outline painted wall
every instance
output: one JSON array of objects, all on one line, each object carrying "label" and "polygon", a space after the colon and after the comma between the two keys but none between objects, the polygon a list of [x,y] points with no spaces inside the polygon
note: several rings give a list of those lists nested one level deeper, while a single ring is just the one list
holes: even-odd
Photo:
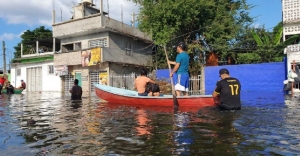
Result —
[{"label": "painted wall", "polygon": [[55,54],[54,57],[54,64],[55,66],[64,65],[81,65],[81,51],[76,51],[78,52],[73,52],[63,53]]},{"label": "painted wall", "polygon": [[135,67],[130,65],[126,66],[121,65],[123,64],[110,63],[109,66],[110,66],[109,69],[109,74],[112,75],[117,75],[122,74],[120,75],[127,74],[136,73],[137,75],[141,75],[140,74],[142,67]]},{"label": "painted wall", "polygon": [[[132,64],[144,66],[150,66],[152,58],[151,53],[151,48],[150,43],[146,43],[141,40],[135,40],[131,37],[129,37],[115,33],[109,32],[103,32],[94,34],[62,39],[61,41],[61,45],[69,44],[73,44],[81,41],[81,49],[89,49],[89,41],[98,39],[107,38],[108,40],[108,47],[102,47],[102,53],[101,57],[103,62],[111,62]],[[68,52],[62,53],[58,53],[54,55],[55,66],[62,65],[77,65],[81,64],[81,50],[79,51]],[[132,43],[133,53],[132,55],[127,55],[125,50],[127,42]]]},{"label": "painted wall", "polygon": [[[54,74],[49,74],[48,71],[48,66],[50,65],[54,65],[53,61],[47,61],[49,62],[32,63],[20,64],[16,64],[12,65],[11,74],[11,82],[15,87],[19,87],[21,84],[20,80],[22,79],[26,82],[27,82],[26,77],[27,79],[27,68],[38,67],[42,67],[42,80],[43,78],[42,85],[42,91],[61,91],[61,80],[59,76],[55,76]],[[16,73],[16,69],[21,69],[21,76],[17,76]]]},{"label": "painted wall", "polygon": [[[127,63],[127,64],[131,64],[145,66],[149,66],[151,65],[152,55],[152,47],[151,43],[147,43],[143,40],[135,39],[132,37],[125,36],[121,34],[110,32],[109,33],[109,47],[104,47],[103,50],[103,61]],[[130,43],[132,47],[132,52],[131,56],[126,54],[126,49],[128,45],[128,43]]]},{"label": "painted wall", "polygon": [[215,88],[216,82],[220,79],[219,74],[219,70],[222,68],[227,68],[229,71],[231,76],[239,79],[241,83],[242,87],[242,92],[281,92],[283,88],[283,82],[285,79],[285,65],[283,61],[278,63],[271,63],[253,64],[233,65],[221,66],[217,66],[205,67],[205,85],[206,91],[205,89],[206,94],[211,94]]},{"label": "painted wall", "polygon": [[[239,79],[241,83],[242,87],[242,92],[281,92],[283,88],[283,82],[286,77],[286,67],[284,62],[279,62],[275,63],[251,64],[235,65],[219,66],[215,66],[205,67],[205,94],[211,94],[215,88],[217,80],[220,80],[219,73],[220,68],[227,68],[229,71],[231,76]],[[161,69],[156,71],[156,77],[160,80],[168,79],[169,75],[169,69]]]},{"label": "painted wall", "polygon": [[126,49],[127,43],[131,43],[132,45],[133,52],[138,53],[147,54],[145,53],[150,53],[152,49],[152,43],[150,42],[146,43],[145,41],[139,39],[135,39],[134,37],[125,36],[122,34],[115,33],[111,32],[109,32],[109,47],[113,49],[124,50]]},{"label": "painted wall", "polygon": [[[84,49],[90,48],[89,47],[89,41],[91,40],[95,40],[105,38],[109,37],[108,36],[108,32],[101,32],[97,33],[89,34],[73,37],[61,39],[61,45],[70,44],[74,43],[81,42],[81,48]],[[109,43],[109,40],[108,41]]]}]

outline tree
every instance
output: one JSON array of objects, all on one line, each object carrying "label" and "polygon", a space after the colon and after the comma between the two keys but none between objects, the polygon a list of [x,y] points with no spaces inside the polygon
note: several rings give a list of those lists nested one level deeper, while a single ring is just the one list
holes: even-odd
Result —
[{"label": "tree", "polygon": [[[139,28],[143,31],[151,35],[156,45],[168,45],[171,58],[176,56],[176,52],[172,50],[172,45],[176,44],[180,41],[185,41],[191,47],[188,51],[192,60],[191,65],[192,71],[199,72],[200,61],[196,59],[204,55],[204,51],[209,51],[213,50],[222,56],[226,55],[227,51],[230,47],[230,41],[234,40],[240,30],[244,28],[245,25],[252,21],[247,11],[251,6],[247,4],[245,0],[170,0],[131,0],[141,5],[139,17]],[[214,49],[208,49],[204,47],[201,41],[195,42],[197,33],[204,36],[207,43]]]},{"label": "tree", "polygon": [[[35,50],[36,46],[36,41],[39,41],[52,42],[52,31],[48,29],[44,29],[46,28],[44,26],[40,26],[40,27],[33,30],[34,31],[27,30],[21,35],[22,41],[16,46],[13,48],[15,49],[14,58],[20,58],[21,56],[21,44],[23,44],[23,52],[24,54],[28,54],[32,52],[31,51]],[[51,46],[46,44],[47,48],[51,49]]]},{"label": "tree", "polygon": [[252,32],[253,37],[257,44],[257,50],[254,52],[261,58],[260,62],[279,62],[283,60],[283,55],[284,57],[283,51],[287,46],[296,41],[299,37],[299,35],[295,35],[289,38],[285,41],[283,42],[282,37],[283,39],[283,29],[282,22],[280,22],[274,27],[273,32],[268,32],[263,29],[253,29]]}]

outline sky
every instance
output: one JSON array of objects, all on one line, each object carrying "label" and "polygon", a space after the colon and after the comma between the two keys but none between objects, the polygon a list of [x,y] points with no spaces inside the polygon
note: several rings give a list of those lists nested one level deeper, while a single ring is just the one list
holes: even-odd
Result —
[{"label": "sky", "polygon": [[[82,0],[8,0],[0,0],[0,63],[0,68],[3,68],[3,64],[2,41],[5,41],[7,64],[14,56],[14,46],[21,42],[20,34],[27,30],[33,30],[41,26],[45,26],[48,29],[52,30],[51,26],[52,22],[52,10],[56,10],[56,22],[66,21],[71,18],[73,9],[71,8],[78,4]],[[258,27],[264,25],[266,29],[271,29],[279,23],[282,19],[282,15],[281,0],[247,0],[247,3],[255,6],[250,11],[250,16],[254,17],[255,21],[253,24],[254,27]],[[138,15],[139,6],[132,2],[127,0],[103,0],[103,5],[104,11],[109,12],[110,17],[120,21],[122,20],[121,11],[123,9],[123,22],[129,25],[132,18],[131,14],[134,12]],[[100,0],[93,0],[93,3],[96,4],[96,8],[99,8]]]}]

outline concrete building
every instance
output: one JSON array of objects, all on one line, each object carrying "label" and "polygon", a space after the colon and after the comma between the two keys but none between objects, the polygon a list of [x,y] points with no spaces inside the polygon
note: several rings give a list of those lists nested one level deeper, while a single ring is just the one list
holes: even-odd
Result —
[{"label": "concrete building", "polygon": [[[141,68],[146,68],[150,66],[152,58],[151,54],[152,42],[151,38],[136,28],[113,19],[106,16],[107,13],[95,8],[92,0],[81,0],[83,1],[73,8],[74,10],[72,18],[68,21],[57,23],[53,20],[53,40],[60,40],[60,50],[54,54],[54,64],[56,73],[61,76],[62,86],[62,91],[67,91],[72,87],[74,78],[79,79],[79,83],[83,89],[83,96],[86,97],[91,95],[94,90],[93,83],[104,83],[110,86],[109,76],[113,75],[128,74],[135,72],[139,73]],[[102,0],[100,0],[100,6],[102,6]]]},{"label": "concrete building", "polygon": [[[300,34],[300,0],[282,0],[282,7],[283,15],[282,19],[283,25],[283,39],[284,41],[288,39],[290,37],[297,34]],[[292,65],[295,60],[295,64],[300,64],[300,42],[299,38],[294,44],[290,45],[286,48],[285,47],[284,53],[287,54],[287,71],[289,71],[292,69]]]},{"label": "concrete building", "polygon": [[24,90],[28,92],[55,91],[60,91],[61,85],[61,81],[59,77],[55,75],[54,68],[54,58],[53,51],[42,51],[41,46],[39,46],[39,43],[40,42],[36,41],[36,47],[32,49],[32,53],[28,54],[23,54],[23,48],[21,48],[21,58],[17,58],[12,60],[11,69],[11,75],[10,79],[11,83],[14,87],[18,87],[22,84],[20,80],[24,80],[26,82],[27,86],[26,90]]}]

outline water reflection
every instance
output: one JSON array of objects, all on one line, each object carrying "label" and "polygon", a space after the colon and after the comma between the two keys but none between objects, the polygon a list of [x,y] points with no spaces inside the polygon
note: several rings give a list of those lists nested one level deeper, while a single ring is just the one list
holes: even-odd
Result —
[{"label": "water reflection", "polygon": [[100,102],[97,98],[85,99],[81,101],[71,102],[69,96],[58,93],[30,93],[19,95],[0,95],[0,155],[260,155],[270,155],[274,154],[287,155],[300,154],[300,150],[299,106],[299,98],[286,98],[281,95],[255,94],[244,95],[243,107],[241,111],[219,111],[209,108],[180,108],[178,114],[173,114],[173,107],[160,107],[156,106],[146,107],[135,105],[128,106],[105,103]]},{"label": "water reflection", "polygon": [[140,109],[139,109],[136,111],[137,115],[137,120],[138,124],[137,122],[138,126],[137,125],[136,129],[138,133],[137,135],[148,135],[152,133],[150,131],[151,129],[150,125],[149,127],[148,124],[151,120],[148,117],[146,110]]}]

